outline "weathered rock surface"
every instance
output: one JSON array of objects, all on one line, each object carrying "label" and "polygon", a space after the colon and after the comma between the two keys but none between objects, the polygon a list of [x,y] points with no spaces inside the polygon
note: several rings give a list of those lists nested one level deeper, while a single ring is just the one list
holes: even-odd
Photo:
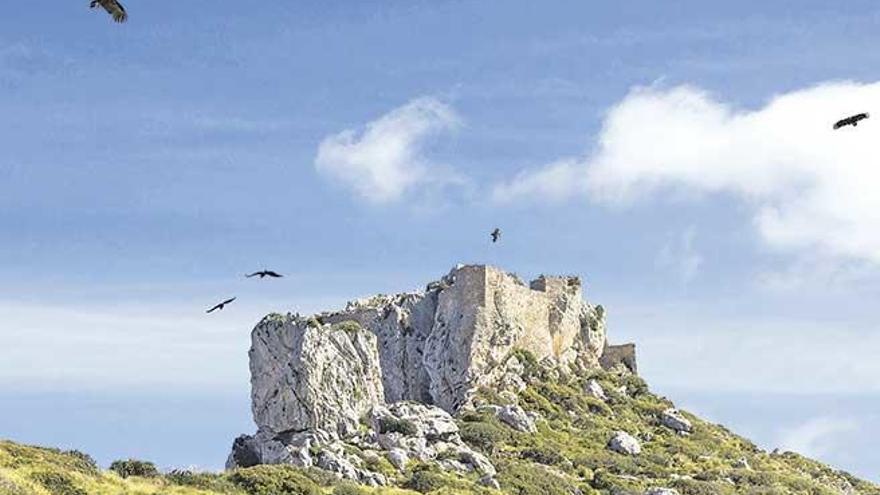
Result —
[{"label": "weathered rock surface", "polygon": [[533,433],[537,431],[534,421],[519,405],[511,404],[499,408],[496,414],[499,419],[513,428],[522,432]]},{"label": "weathered rock surface", "polygon": [[607,401],[607,396],[604,390],[597,380],[591,379],[586,383],[585,391],[592,397],[603,401]]},{"label": "weathered rock surface", "polygon": [[321,325],[303,319],[267,317],[254,329],[250,354],[253,416],[258,427],[275,433],[311,429],[331,431],[343,436],[356,433],[359,419],[383,398],[383,383],[375,335],[355,324]]},{"label": "weathered rock surface", "polygon": [[680,434],[689,434],[692,430],[692,423],[682,415],[677,409],[670,408],[662,411],[660,418],[662,424]]},{"label": "weathered rock surface", "polygon": [[[545,373],[568,374],[599,367],[607,345],[604,308],[583,301],[581,282],[577,277],[541,277],[527,285],[514,276],[488,266],[459,266],[421,292],[368,298],[350,302],[344,310],[305,317],[290,314],[266,316],[253,331],[250,358],[253,415],[258,428],[257,434],[236,439],[227,467],[245,466],[264,463],[315,466],[367,484],[384,484],[383,475],[364,469],[365,459],[385,458],[400,470],[409,460],[432,461],[447,469],[476,471],[493,487],[495,469],[487,458],[463,444],[451,415],[465,407],[472,407],[474,392],[482,386],[498,391],[502,397],[514,397],[526,388],[526,366],[513,351],[528,351],[530,367],[538,364]],[[535,432],[535,418],[512,403],[494,411],[501,421],[522,432]]]},{"label": "weathered rock surface", "polygon": [[621,431],[616,431],[609,442],[608,447],[610,450],[626,455],[637,455],[641,453],[641,446],[638,440],[628,433]]},{"label": "weathered rock surface", "polygon": [[679,492],[673,489],[667,488],[651,488],[646,491],[644,495],[679,495]]}]

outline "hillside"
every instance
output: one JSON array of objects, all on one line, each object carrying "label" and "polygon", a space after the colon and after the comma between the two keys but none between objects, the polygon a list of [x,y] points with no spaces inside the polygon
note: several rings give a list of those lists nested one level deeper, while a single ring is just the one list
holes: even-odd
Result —
[{"label": "hillside", "polygon": [[584,301],[581,281],[575,277],[540,277],[527,285],[511,274],[487,266],[459,266],[423,291],[354,301],[344,309],[310,316],[270,314],[253,329],[250,356],[253,413],[258,432],[235,439],[225,473],[157,472],[152,465],[137,461],[117,462],[107,471],[99,469],[88,455],[0,442],[0,495],[167,494],[418,494],[613,495],[806,494],[817,495],[880,494],[880,487],[793,453],[766,452],[719,425],[708,423],[654,394],[637,374],[634,345],[612,346],[607,339],[605,308]]},{"label": "hillside", "polygon": [[[659,421],[662,414],[672,403],[649,392],[639,377],[598,371],[587,376],[566,378],[549,376],[534,362],[527,371],[531,384],[519,397],[524,410],[541,414],[536,433],[519,432],[487,411],[462,413],[457,420],[464,441],[486,455],[497,468],[500,492],[481,485],[478,474],[454,474],[424,462],[412,461],[400,472],[382,458],[375,468],[387,474],[392,485],[411,489],[357,486],[317,470],[283,466],[263,466],[237,469],[221,474],[178,473],[148,478],[134,477],[123,479],[113,472],[99,470],[83,455],[0,442],[0,495],[160,494],[306,494],[329,493],[347,494],[462,493],[510,493],[524,495],[571,494],[642,494],[653,488],[670,488],[683,495],[724,494],[880,494],[879,487],[793,453],[767,453],[724,428],[683,413],[693,426],[690,435],[681,435]],[[608,441],[617,430],[631,432],[641,443],[640,455],[621,454],[608,449]],[[593,378],[607,394],[607,401],[599,400],[583,390]],[[486,400],[503,404],[506,400],[483,390]]]}]

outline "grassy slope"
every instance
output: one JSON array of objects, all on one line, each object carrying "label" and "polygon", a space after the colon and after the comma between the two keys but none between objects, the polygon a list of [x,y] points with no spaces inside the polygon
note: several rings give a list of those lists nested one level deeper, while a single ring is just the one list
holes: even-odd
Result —
[{"label": "grassy slope", "polygon": [[[679,436],[658,423],[658,414],[672,403],[649,392],[639,377],[619,376],[598,371],[593,374],[610,396],[606,403],[582,393],[587,377],[564,379],[541,375],[540,367],[532,366],[532,385],[521,394],[520,402],[526,409],[539,412],[547,421],[540,421],[538,435],[517,433],[487,414],[465,413],[459,418],[464,439],[490,456],[498,468],[503,492],[522,495],[585,494],[640,494],[650,487],[671,487],[686,495],[719,494],[805,494],[818,495],[842,493],[837,487],[850,486],[859,494],[880,494],[879,487],[792,453],[775,454],[764,452],[724,428],[687,415],[694,425],[693,435]],[[339,482],[323,473],[276,466],[264,466],[220,474],[181,474],[150,478],[120,478],[114,473],[98,470],[86,456],[0,441],[0,495],[164,494],[169,495],[228,494],[243,495],[322,494],[353,495],[357,494],[402,495],[420,492],[439,494],[498,494],[478,485],[474,476],[459,477],[440,471],[430,465],[414,463],[395,482],[414,491],[393,488],[369,489]],[[641,439],[643,450],[640,456],[625,456],[609,451],[605,446],[614,430],[624,430]],[[482,397],[493,403],[504,403],[504,399],[484,390]]]}]

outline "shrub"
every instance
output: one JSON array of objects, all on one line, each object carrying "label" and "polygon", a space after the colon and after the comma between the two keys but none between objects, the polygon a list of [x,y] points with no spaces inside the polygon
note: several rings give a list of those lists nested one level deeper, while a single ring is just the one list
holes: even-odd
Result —
[{"label": "shrub", "polygon": [[395,432],[400,433],[406,436],[412,436],[418,434],[418,429],[414,423],[405,419],[399,419],[388,416],[379,419],[379,433],[388,433]]},{"label": "shrub", "polygon": [[78,450],[68,450],[61,453],[70,459],[72,463],[72,468],[85,474],[95,475],[99,473],[99,469],[95,460],[89,455]]},{"label": "shrub", "polygon": [[227,492],[235,490],[235,486],[222,475],[213,473],[200,473],[187,470],[173,470],[164,477],[170,483],[181,486],[188,486],[211,491]]},{"label": "shrub", "polygon": [[527,459],[542,464],[551,466],[560,464],[566,459],[557,451],[544,448],[531,448],[520,452],[520,458]]},{"label": "shrub", "polygon": [[76,485],[70,475],[64,472],[52,471],[38,471],[31,474],[30,478],[48,491],[53,495],[88,495],[86,491]]},{"label": "shrub", "polygon": [[353,482],[343,481],[334,487],[332,494],[335,495],[365,495],[368,493],[359,486]]},{"label": "shrub", "polygon": [[362,327],[357,321],[351,320],[346,320],[333,325],[334,329],[342,330],[347,333],[352,334],[356,333],[360,331]]},{"label": "shrub", "polygon": [[507,431],[493,424],[486,422],[464,422],[460,427],[460,435],[463,441],[480,450],[486,452],[493,452],[496,445],[507,440],[510,436]]},{"label": "shrub", "polygon": [[239,469],[228,475],[230,481],[250,495],[318,495],[322,493],[318,485],[293,467],[287,466],[272,466],[262,465],[249,468]]},{"label": "shrub", "polygon": [[504,492],[515,495],[560,495],[580,493],[580,489],[566,479],[551,471],[536,465],[525,463],[507,463],[500,469],[498,479]]},{"label": "shrub", "polygon": [[132,459],[126,460],[118,460],[113,462],[110,466],[110,470],[116,472],[121,478],[127,478],[131,476],[144,477],[157,477],[159,473],[155,465],[151,462]]},{"label": "shrub", "polygon": [[442,489],[448,489],[452,493],[457,493],[456,490],[467,493],[472,493],[472,484],[456,478],[450,474],[442,472],[436,466],[424,464],[420,464],[414,468],[409,478],[404,483],[402,487],[422,493],[427,493]]}]

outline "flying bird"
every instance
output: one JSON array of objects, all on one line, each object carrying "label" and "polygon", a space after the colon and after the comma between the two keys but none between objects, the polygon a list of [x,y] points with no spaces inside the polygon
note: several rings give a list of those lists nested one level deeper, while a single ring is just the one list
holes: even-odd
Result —
[{"label": "flying bird", "polygon": [[495,243],[499,240],[501,235],[501,231],[499,228],[495,228],[491,233],[490,235],[493,243]]},{"label": "flying bird", "polygon": [[229,304],[236,300],[236,296],[232,298],[224,301],[216,305],[210,309],[205,312],[207,313],[211,313],[218,310],[223,310],[227,304]]},{"label": "flying bird", "polygon": [[276,278],[280,278],[284,276],[276,272],[269,270],[263,270],[246,275],[246,278],[251,278],[257,276],[259,276],[261,279],[265,277]]},{"label": "flying bird", "polygon": [[836,122],[833,127],[835,129],[839,129],[848,125],[857,126],[859,121],[869,118],[869,113],[860,113],[855,115],[842,119]]},{"label": "flying bird", "polygon": [[116,0],[92,0],[90,4],[90,8],[94,8],[99,5],[112,16],[114,21],[120,23],[127,21],[127,14],[123,6]]}]

